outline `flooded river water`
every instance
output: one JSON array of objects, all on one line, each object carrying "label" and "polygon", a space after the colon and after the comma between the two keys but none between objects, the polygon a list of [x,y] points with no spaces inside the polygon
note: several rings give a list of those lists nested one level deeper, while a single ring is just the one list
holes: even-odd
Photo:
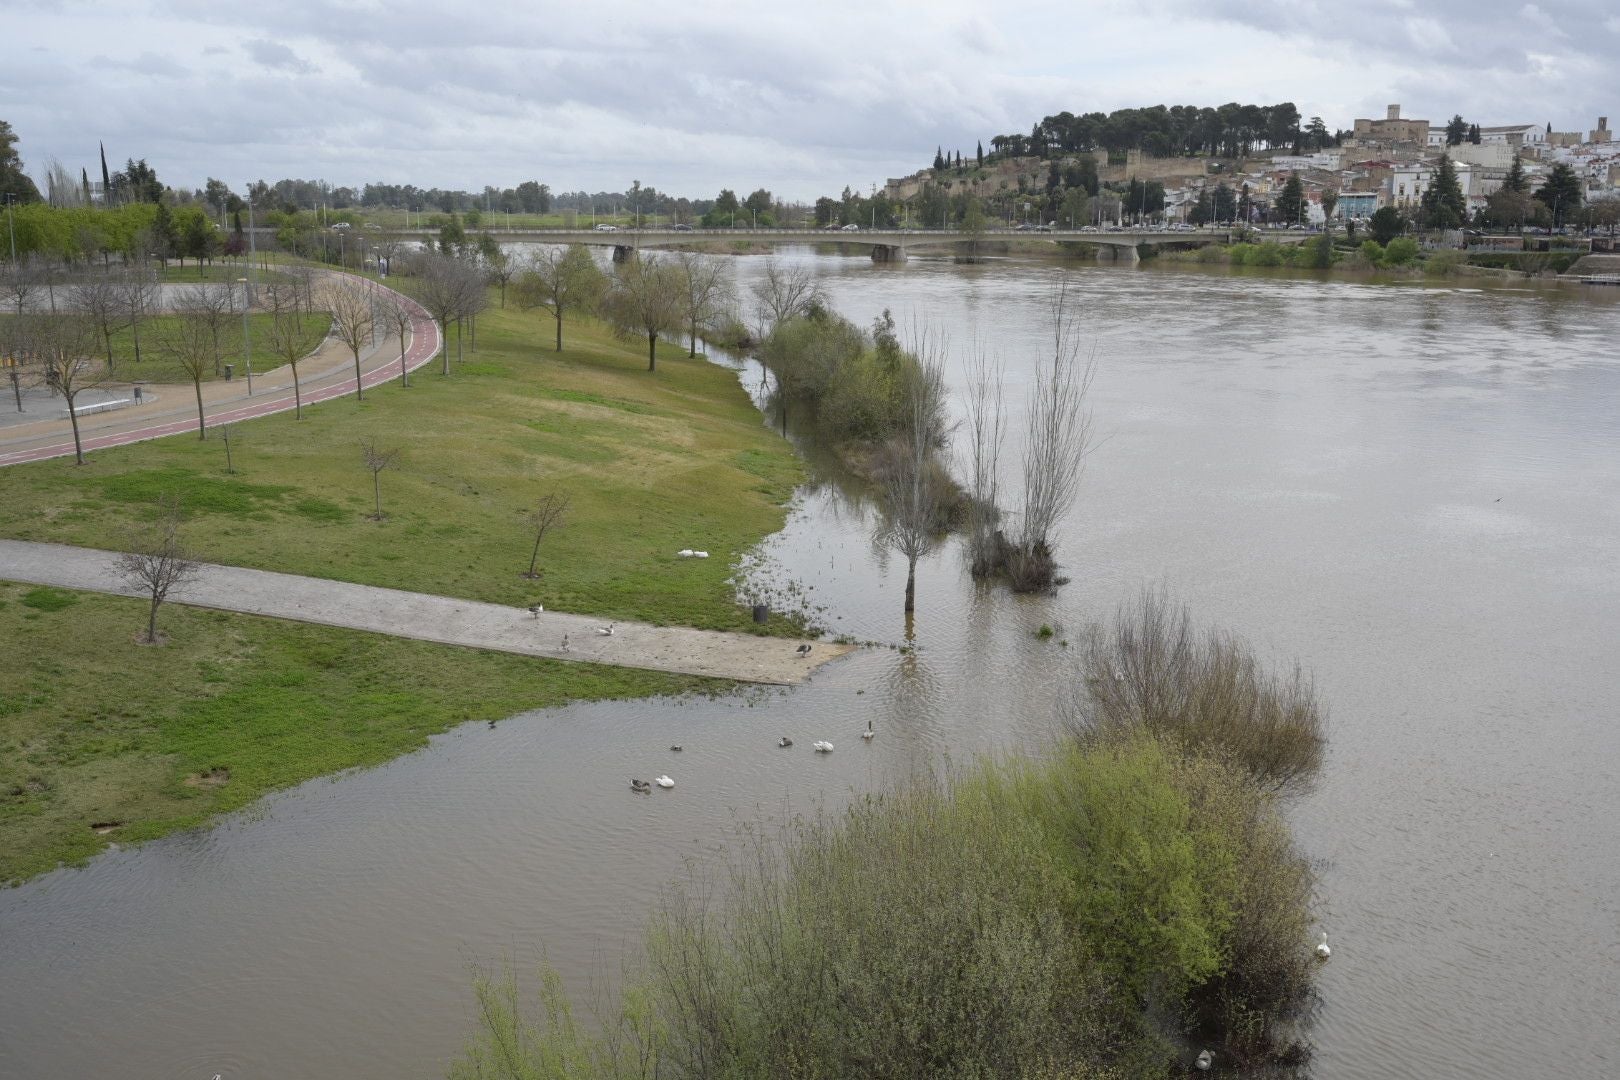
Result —
[{"label": "flooded river water", "polygon": [[[583,999],[592,970],[614,970],[664,884],[743,821],[808,810],[987,749],[1041,743],[1072,680],[1064,641],[1148,585],[1164,585],[1204,620],[1243,633],[1271,660],[1306,664],[1331,710],[1331,745],[1322,784],[1291,811],[1302,846],[1321,863],[1321,917],[1335,951],[1322,973],[1315,1074],[1323,1078],[1602,1076],[1620,1065],[1620,403],[1620,304],[1567,289],[1399,285],[1154,267],[1068,269],[1099,364],[1092,399],[1101,440],[1058,549],[1071,581],[1055,597],[1019,598],[972,583],[955,544],[920,565],[915,655],[876,647],[821,671],[808,686],[710,699],[591,704],[462,727],[388,766],[302,786],[228,820],[0,893],[0,1077],[439,1077],[470,1029],[469,959],[548,954]],[[805,250],[783,254],[813,267],[839,311],[865,324],[885,308],[950,334],[953,382],[972,338],[1003,358],[1015,413],[1045,342],[1044,301],[1056,264],[1012,258],[970,268],[922,258],[898,267]],[[833,632],[881,642],[901,641],[904,568],[873,548],[871,508],[833,482],[804,488],[787,527],[747,560],[750,593],[802,588]],[[633,797],[624,777],[667,771],[677,787]],[[744,284],[759,273],[759,258],[736,260]],[[831,756],[807,750],[816,737],[836,742]]]}]

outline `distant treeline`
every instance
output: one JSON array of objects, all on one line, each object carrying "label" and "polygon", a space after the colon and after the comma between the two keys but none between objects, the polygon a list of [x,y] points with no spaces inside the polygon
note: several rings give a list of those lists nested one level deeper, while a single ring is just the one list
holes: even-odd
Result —
[{"label": "distant treeline", "polygon": [[1288,147],[1305,151],[1335,144],[1345,133],[1329,131],[1319,116],[1302,125],[1301,113],[1292,101],[1266,106],[1233,103],[1217,107],[1179,106],[1156,106],[1077,114],[1066,111],[1044,117],[1026,134],[1000,134],[990,138],[990,157],[1044,156],[1103,150],[1113,153],[1136,149],[1153,156],[1166,157],[1182,155],[1240,157],[1256,149]]}]

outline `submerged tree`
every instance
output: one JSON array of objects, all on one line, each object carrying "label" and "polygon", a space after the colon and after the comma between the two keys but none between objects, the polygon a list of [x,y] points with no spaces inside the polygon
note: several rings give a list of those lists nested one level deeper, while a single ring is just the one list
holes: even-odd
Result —
[{"label": "submerged tree", "polygon": [[1004,395],[1004,368],[998,359],[992,361],[981,348],[973,351],[968,362],[967,422],[969,454],[969,551],[971,572],[976,578],[990,574],[1005,563],[1004,540],[1000,533],[999,488],[999,461],[1005,433]]},{"label": "submerged tree", "polygon": [[1056,286],[1051,297],[1052,349],[1050,363],[1038,368],[1028,407],[1028,426],[1023,455],[1023,502],[1018,536],[1008,566],[1010,582],[1017,591],[1036,591],[1052,587],[1056,579],[1056,566],[1051,547],[1052,533],[1077,496],[1092,441],[1092,420],[1087,397],[1095,371],[1095,359],[1081,359],[1077,322],[1066,281]]},{"label": "submerged tree", "polygon": [[918,351],[919,374],[910,383],[903,431],[889,443],[883,484],[886,518],[879,537],[884,545],[908,560],[904,610],[909,619],[915,609],[916,563],[936,549],[941,534],[940,521],[947,484],[936,457],[936,419],[944,398],[944,380],[940,361],[924,341]]},{"label": "submerged tree", "polygon": [[696,344],[699,328],[719,313],[722,306],[731,294],[728,266],[724,260],[716,256],[693,252],[678,252],[676,258],[681,272],[684,289],[682,300],[683,314],[689,335],[689,358],[696,358]]}]

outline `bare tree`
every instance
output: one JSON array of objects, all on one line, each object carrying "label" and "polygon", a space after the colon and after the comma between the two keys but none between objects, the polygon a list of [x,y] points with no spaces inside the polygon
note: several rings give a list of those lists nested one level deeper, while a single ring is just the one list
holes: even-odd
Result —
[{"label": "bare tree", "polygon": [[969,475],[970,479],[969,536],[971,571],[975,576],[986,576],[1004,564],[1005,555],[999,550],[1004,542],[999,531],[999,459],[1005,436],[1004,371],[1001,361],[989,359],[982,347],[973,349],[968,361],[967,423],[969,438]]},{"label": "bare tree", "polygon": [[161,294],[152,272],[144,265],[137,265],[126,271],[116,283],[117,293],[122,307],[124,323],[132,329],[135,362],[139,363],[141,359],[141,347],[140,332],[141,324],[151,310],[157,306]]},{"label": "bare tree", "polygon": [[628,335],[645,334],[648,343],[649,371],[656,371],[656,344],[660,335],[681,325],[684,286],[678,266],[664,263],[651,254],[634,256],[619,266],[612,285],[603,300],[604,312],[617,329]]},{"label": "bare tree", "polygon": [[696,358],[696,340],[699,327],[719,313],[731,295],[731,286],[727,263],[719,257],[695,252],[680,252],[675,255],[683,277],[684,293],[682,306],[689,334],[689,358]]},{"label": "bare tree", "polygon": [[1050,546],[1051,533],[1077,497],[1087,455],[1092,447],[1092,418],[1088,404],[1088,392],[1096,371],[1094,357],[1081,361],[1076,319],[1071,310],[1067,281],[1055,286],[1050,301],[1053,339],[1051,364],[1037,369],[1035,384],[1030,393],[1028,427],[1023,456],[1024,495],[1019,537],[1008,569],[1014,590],[1034,591],[1051,587],[1057,567]]},{"label": "bare tree", "polygon": [[472,349],[476,353],[476,337],[477,317],[487,308],[488,294],[488,282],[483,270],[471,261],[465,263],[466,271],[463,280],[456,314],[457,332],[458,362],[464,359],[462,348],[463,326],[470,333]]},{"label": "bare tree", "polygon": [[404,296],[392,290],[386,290],[382,293],[380,315],[381,321],[389,328],[397,331],[400,348],[399,361],[401,366],[402,386],[408,388],[407,345],[407,336],[413,331],[416,307],[414,303]]},{"label": "bare tree", "polygon": [[73,308],[92,320],[99,331],[105,351],[107,372],[111,375],[116,365],[111,343],[111,335],[123,326],[126,315],[124,302],[118,285],[105,274],[78,283],[71,290],[70,303]]},{"label": "bare tree", "polygon": [[213,340],[207,316],[194,309],[182,306],[161,328],[158,334],[158,349],[179,367],[193,384],[198,414],[199,439],[206,439],[206,425],[201,383],[208,375],[216,354]]},{"label": "bare tree", "polygon": [[468,294],[475,288],[483,289],[482,277],[475,267],[451,256],[429,254],[421,262],[420,301],[440,327],[441,335],[442,375],[450,375],[450,360],[448,350],[450,321],[461,318],[469,304]]},{"label": "bare tree", "polygon": [[235,288],[226,284],[197,284],[189,287],[180,294],[175,306],[201,319],[208,327],[212,353],[212,369],[215,376],[220,375],[223,352],[220,339],[221,333],[235,315]]},{"label": "bare tree", "polygon": [[19,317],[24,313],[24,308],[32,294],[43,284],[40,272],[41,268],[37,260],[25,258],[18,260],[6,262],[0,276],[5,292],[11,300]]},{"label": "bare tree", "polygon": [[37,358],[33,355],[30,328],[27,320],[19,318],[0,319],[0,356],[7,358],[6,373],[14,394],[16,409],[21,414],[24,410],[20,389],[27,376],[30,382],[37,372]]},{"label": "bare tree", "polygon": [[113,571],[134,589],[146,596],[150,604],[147,626],[139,642],[156,646],[164,641],[157,633],[156,620],[159,608],[173,590],[194,579],[201,568],[179,541],[177,533],[180,520],[179,504],[175,501],[166,499],[159,502],[159,518],[147,538],[132,551],[118,555],[113,562]]},{"label": "bare tree", "polygon": [[395,463],[402,451],[398,448],[383,450],[377,447],[375,438],[368,438],[360,443],[363,462],[372,475],[374,486],[375,512],[372,519],[379,522],[384,518],[380,500],[380,473],[390,467]]},{"label": "bare tree", "polygon": [[236,434],[236,424],[224,424],[217,429],[221,436],[226,458],[227,467],[225,471],[229,474],[235,474],[232,457],[233,441],[241,438]]},{"label": "bare tree", "polygon": [[43,374],[46,385],[62,396],[66,404],[74,439],[76,464],[85,464],[79,424],[77,398],[82,392],[105,385],[108,376],[104,368],[88,356],[96,347],[96,329],[89,319],[76,313],[63,313],[55,316],[41,315],[28,317],[28,323],[23,329],[27,352]]},{"label": "bare tree", "polygon": [[774,258],[767,258],[762,278],[752,286],[755,312],[759,323],[758,337],[762,340],[790,318],[806,314],[815,307],[825,302],[819,285],[807,267],[780,263]]},{"label": "bare tree", "polygon": [[537,565],[538,552],[544,535],[550,529],[559,525],[569,509],[571,499],[565,494],[551,492],[542,497],[534,509],[527,515],[527,521],[534,534],[534,541],[529,568],[522,576],[532,579],[538,578]]},{"label": "bare tree", "polygon": [[556,352],[563,349],[563,325],[565,313],[577,310],[589,310],[595,307],[609,283],[584,245],[572,245],[566,248],[545,248],[535,254],[518,276],[514,289],[514,298],[519,307],[528,310],[543,308],[555,319]]},{"label": "bare tree", "polygon": [[944,377],[938,353],[925,338],[916,350],[920,371],[908,389],[904,430],[889,443],[883,472],[886,518],[878,539],[887,547],[906,558],[908,567],[904,610],[909,617],[915,610],[915,574],[918,561],[935,550],[941,533],[940,520],[945,493],[944,477],[935,456],[938,415],[944,399]]},{"label": "bare tree", "polygon": [[370,288],[348,278],[340,278],[330,284],[326,297],[327,305],[332,314],[336,334],[351,351],[356,374],[356,400],[363,400],[363,385],[360,353],[374,339],[379,315],[375,296]]},{"label": "bare tree", "polygon": [[300,295],[297,285],[277,282],[266,285],[262,291],[263,302],[272,314],[269,343],[276,356],[288,365],[292,372],[295,392],[295,419],[301,419],[301,389],[298,364],[318,349],[326,333],[317,325],[306,319],[300,307]]}]

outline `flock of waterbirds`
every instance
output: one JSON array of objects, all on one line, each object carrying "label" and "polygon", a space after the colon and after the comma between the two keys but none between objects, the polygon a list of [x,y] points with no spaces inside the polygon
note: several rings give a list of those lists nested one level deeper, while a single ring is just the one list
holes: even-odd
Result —
[{"label": "flock of waterbirds", "polygon": [[[675,786],[673,779],[666,775],[661,775],[650,781],[634,778],[630,778],[630,789],[636,794],[649,794],[654,786],[668,789]],[[831,741],[819,739],[810,744],[817,753],[832,753],[835,746]],[[868,742],[875,738],[875,729],[873,721],[869,720],[865,731],[860,734],[862,740]],[[789,736],[781,736],[776,744],[780,748],[790,748],[795,744]],[[668,748],[673,752],[683,752],[684,746],[680,744],[673,744]]]}]

